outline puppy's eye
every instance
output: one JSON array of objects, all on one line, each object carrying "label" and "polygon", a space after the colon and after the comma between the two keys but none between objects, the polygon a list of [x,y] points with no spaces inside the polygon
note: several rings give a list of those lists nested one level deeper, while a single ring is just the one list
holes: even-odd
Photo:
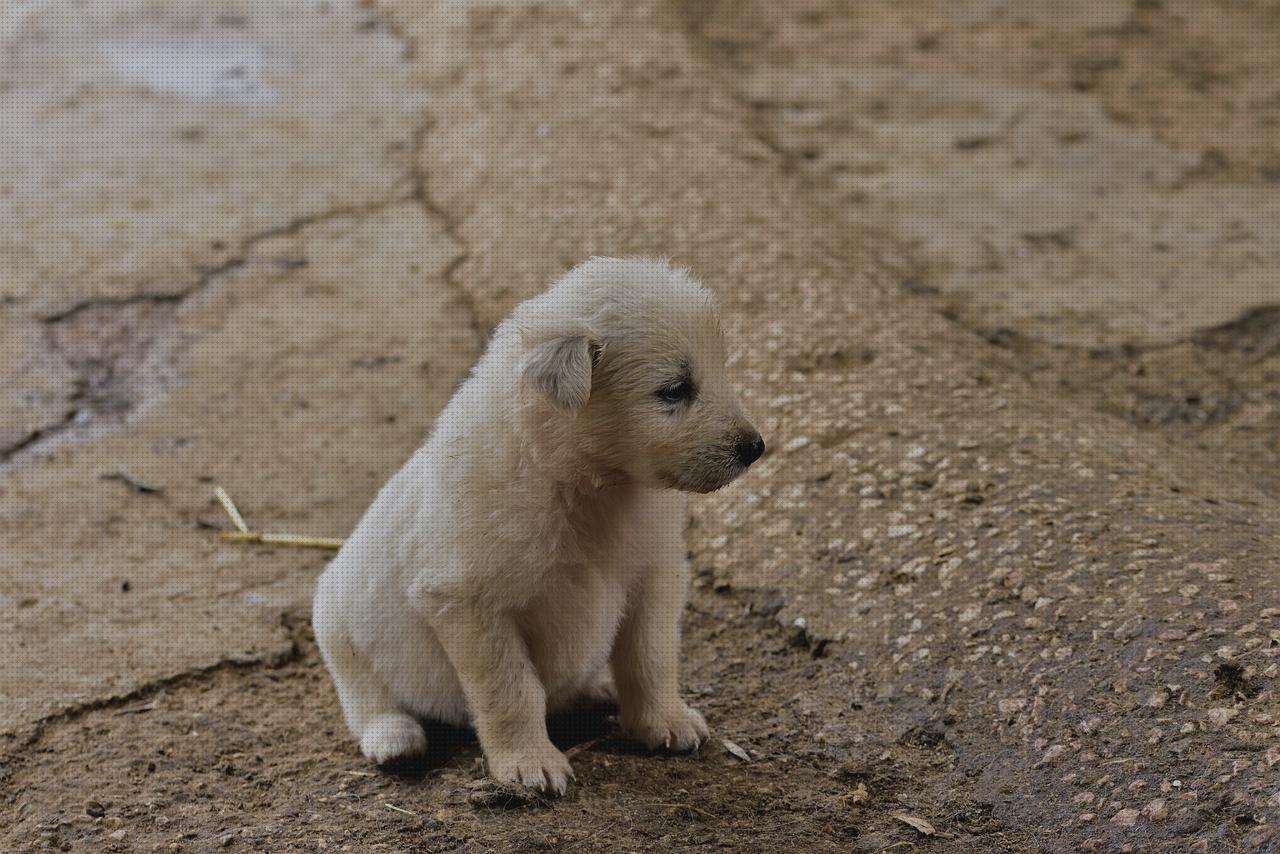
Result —
[{"label": "puppy's eye", "polygon": [[691,400],[693,396],[693,388],[690,382],[684,381],[679,381],[659,389],[655,394],[662,400],[669,403],[676,403],[685,402]]}]

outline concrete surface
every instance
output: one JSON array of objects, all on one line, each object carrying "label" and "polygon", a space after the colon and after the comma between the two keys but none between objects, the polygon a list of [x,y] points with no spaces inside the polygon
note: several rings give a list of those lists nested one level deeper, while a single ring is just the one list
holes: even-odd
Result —
[{"label": "concrete surface", "polygon": [[[0,532],[0,726],[12,845],[369,847],[483,850],[572,843],[588,850],[762,845],[829,851],[927,845],[943,850],[1272,850],[1279,806],[1277,730],[1280,338],[1276,184],[1280,18],[1269,3],[916,3],[143,3],[88,7],[55,0],[3,6],[0,146],[9,167],[0,183]],[[212,484],[226,485],[256,528],[341,536],[421,437],[506,310],[588,255],[658,253],[690,266],[723,296],[735,370],[772,449],[751,476],[695,504],[689,535],[698,575],[688,625],[691,686],[719,733],[750,750],[751,764],[717,755],[667,762],[583,741],[580,795],[561,806],[493,815],[467,806],[472,746],[422,778],[369,777],[345,741],[305,627],[306,601],[324,555],[217,542]],[[104,780],[73,773],[87,748],[124,791],[104,807]],[[387,798],[423,800],[410,824],[388,826]],[[933,835],[900,820],[900,813],[929,819]],[[118,472],[162,491],[135,493]],[[350,813],[310,813],[323,800]]]}]

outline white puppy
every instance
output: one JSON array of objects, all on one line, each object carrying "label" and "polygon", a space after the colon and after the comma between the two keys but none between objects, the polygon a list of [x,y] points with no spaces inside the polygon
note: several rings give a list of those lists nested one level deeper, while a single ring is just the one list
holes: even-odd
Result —
[{"label": "white puppy", "polygon": [[572,773],[568,760],[548,739],[544,715],[584,700],[617,696],[623,728],[650,748],[694,749],[709,735],[705,721],[678,694],[679,625],[688,587],[684,492],[709,492],[733,480],[764,452],[761,436],[744,418],[726,375],[724,350],[713,296],[683,271],[643,259],[595,258],[567,274],[545,293],[522,304],[496,331],[486,352],[440,416],[430,439],[387,484],[318,582],[314,604],[315,635],[336,686],[347,724],[367,757],[379,763],[422,752],[427,744],[419,717],[474,727],[493,777],[562,794]]}]

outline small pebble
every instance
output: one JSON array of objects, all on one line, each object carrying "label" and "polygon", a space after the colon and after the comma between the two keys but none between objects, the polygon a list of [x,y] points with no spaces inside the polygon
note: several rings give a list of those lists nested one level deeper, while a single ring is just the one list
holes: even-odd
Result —
[{"label": "small pebble", "polygon": [[1050,764],[1061,756],[1066,750],[1065,746],[1056,743],[1048,748],[1034,767],[1038,768]]},{"label": "small pebble", "polygon": [[1224,707],[1210,709],[1207,714],[1208,720],[1213,724],[1217,726],[1223,726],[1234,718],[1239,714],[1238,710]]},{"label": "small pebble", "polygon": [[1122,827],[1130,827],[1135,824],[1139,816],[1138,810],[1131,808],[1127,808],[1119,811],[1112,819],[1112,823]]}]

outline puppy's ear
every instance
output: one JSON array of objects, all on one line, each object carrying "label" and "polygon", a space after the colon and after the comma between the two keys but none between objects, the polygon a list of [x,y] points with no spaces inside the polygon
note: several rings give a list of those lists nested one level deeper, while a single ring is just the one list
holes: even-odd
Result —
[{"label": "puppy's ear", "polygon": [[549,340],[535,346],[526,359],[523,371],[524,381],[545,394],[561,408],[577,409],[586,405],[590,397],[593,366],[598,360],[601,347],[584,335],[572,335]]}]

